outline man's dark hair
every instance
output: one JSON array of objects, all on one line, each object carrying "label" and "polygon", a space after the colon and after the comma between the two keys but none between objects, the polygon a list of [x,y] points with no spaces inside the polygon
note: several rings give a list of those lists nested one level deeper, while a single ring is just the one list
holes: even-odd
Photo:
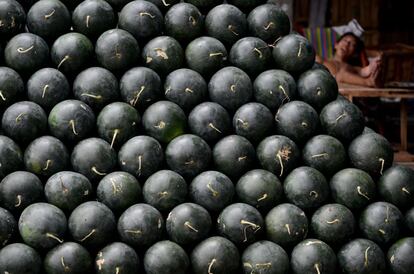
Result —
[{"label": "man's dark hair", "polygon": [[359,66],[361,66],[361,61],[360,57],[361,53],[364,49],[364,44],[362,40],[352,32],[345,32],[337,41],[337,43],[347,36],[352,36],[355,38],[356,42],[355,52],[348,62],[352,65]]}]

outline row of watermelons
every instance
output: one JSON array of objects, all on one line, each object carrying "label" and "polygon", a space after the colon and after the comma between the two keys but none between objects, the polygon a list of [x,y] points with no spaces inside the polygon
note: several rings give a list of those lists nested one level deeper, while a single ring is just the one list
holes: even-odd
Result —
[{"label": "row of watermelons", "polygon": [[37,273],[215,273],[414,273],[414,170],[401,166],[393,166],[393,151],[387,140],[364,126],[364,117],[357,107],[339,95],[336,81],[324,67],[314,63],[314,51],[306,39],[290,32],[290,20],[278,7],[263,0],[234,0],[225,2],[217,0],[158,0],[144,1],[110,0],[63,1],[53,0],[0,0],[0,112],[1,116],[0,151],[0,273],[16,274]]}]

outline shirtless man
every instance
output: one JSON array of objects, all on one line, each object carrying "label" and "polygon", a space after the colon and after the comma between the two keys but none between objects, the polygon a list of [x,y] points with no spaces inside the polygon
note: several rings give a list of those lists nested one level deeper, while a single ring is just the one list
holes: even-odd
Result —
[{"label": "shirtless man", "polygon": [[338,82],[374,87],[378,87],[382,85],[380,77],[381,65],[381,57],[378,57],[371,61],[369,65],[365,67],[353,66],[349,64],[350,59],[361,51],[362,44],[354,34],[350,33],[345,33],[335,45],[335,50],[334,57],[329,60],[322,60],[317,57],[316,61],[326,66]]}]

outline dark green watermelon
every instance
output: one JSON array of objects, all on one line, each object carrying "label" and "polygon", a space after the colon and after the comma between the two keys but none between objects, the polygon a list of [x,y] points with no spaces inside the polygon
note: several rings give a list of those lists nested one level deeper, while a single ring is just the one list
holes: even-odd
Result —
[{"label": "dark green watermelon", "polygon": [[218,212],[225,208],[226,206],[230,205],[233,200],[234,195],[235,191],[233,183],[226,175],[216,171],[207,171],[200,174],[194,178],[189,186],[189,196],[191,201],[202,206],[208,210],[212,212]]},{"label": "dark green watermelon", "polygon": [[10,37],[22,31],[24,28],[26,20],[26,14],[22,5],[18,1],[12,0],[0,0],[0,18],[2,18],[2,26],[0,29],[0,33],[2,37]]},{"label": "dark green watermelon", "polygon": [[244,104],[250,101],[253,93],[253,89],[252,85],[251,80],[247,74],[239,68],[233,67],[226,67],[216,72],[213,76],[212,76],[208,85],[209,94],[211,101],[219,103],[221,105],[231,112],[235,111]]},{"label": "dark green watermelon", "polygon": [[167,143],[176,137],[183,134],[185,130],[186,126],[186,116],[184,112],[177,104],[167,101],[158,101],[146,109],[142,117],[142,123],[145,130],[147,134],[154,138],[163,143]]},{"label": "dark green watermelon", "polygon": [[225,238],[217,236],[213,236],[205,240],[200,243],[192,250],[191,255],[191,259],[192,273],[197,274],[211,273],[218,274],[234,274],[238,273],[239,267],[240,257],[239,252],[236,246],[229,240]]},{"label": "dark green watermelon", "polygon": [[338,172],[331,178],[330,183],[331,195],[333,199],[336,203],[342,204],[346,206],[352,210],[357,210],[363,208],[373,201],[375,201],[376,195],[376,185],[370,175],[364,171],[359,169],[351,168],[347,168]]},{"label": "dark green watermelon", "polygon": [[195,135],[190,134],[186,134],[177,137],[172,140],[167,146],[165,150],[166,162],[168,167],[172,170],[178,173],[186,178],[192,178],[196,176],[200,173],[206,170],[209,166],[211,159],[212,153],[210,148],[208,144],[201,138]]},{"label": "dark green watermelon", "polygon": [[78,172],[84,175],[93,182],[98,181],[113,170],[115,168],[117,160],[117,156],[115,151],[110,145],[110,144],[103,140],[98,138],[89,138],[83,140],[76,145],[73,150],[71,156],[71,163],[74,171]]},{"label": "dark green watermelon", "polygon": [[312,167],[318,170],[324,174],[328,178],[340,170],[346,167],[347,161],[347,156],[346,151],[344,147],[340,141],[333,137],[328,135],[317,135],[308,140],[304,147],[302,151],[303,160],[305,165]]},{"label": "dark green watermelon", "polygon": [[136,177],[137,179],[146,178],[148,177],[160,169],[163,163],[164,158],[164,154],[163,149],[159,142],[155,139],[151,137],[147,136],[137,136],[128,140],[120,149],[118,155],[118,163],[122,170],[128,172]]},{"label": "dark green watermelon", "polygon": [[358,168],[370,173],[371,176],[377,177],[383,174],[386,169],[392,165],[394,156],[393,150],[391,145],[387,139],[381,135],[376,133],[371,133],[369,134],[364,134],[360,135],[351,142],[348,148],[348,154],[351,164],[356,168]]},{"label": "dark green watermelon", "polygon": [[289,268],[289,259],[288,255],[285,250],[278,245],[272,242],[265,240],[261,241],[258,241],[252,244],[245,249],[241,257],[243,268],[243,274],[257,273],[280,274],[284,274],[288,272]]},{"label": "dark green watermelon", "polygon": [[322,69],[310,69],[302,74],[298,80],[297,87],[298,91],[298,95],[300,99],[306,102],[319,111],[326,105],[337,98],[338,94],[338,85],[335,79],[330,72]]},{"label": "dark green watermelon", "polygon": [[315,61],[315,52],[310,42],[304,37],[298,34],[289,34],[276,41],[273,50],[273,57],[276,64],[276,68],[284,70],[288,72],[293,75],[298,75],[304,72],[312,67]]},{"label": "dark green watermelon", "polygon": [[182,43],[187,43],[202,35],[204,28],[204,20],[203,16],[200,12],[197,7],[191,4],[185,3],[180,3],[171,7],[165,15],[165,28],[166,34],[176,39]]},{"label": "dark green watermelon", "polygon": [[80,141],[90,136],[95,128],[95,123],[96,119],[93,111],[87,104],[77,100],[66,100],[55,105],[49,114],[48,121],[50,133],[61,140],[72,143]]},{"label": "dark green watermelon", "polygon": [[24,75],[29,75],[35,71],[45,66],[49,59],[49,48],[45,41],[41,37],[34,34],[28,33],[22,33],[13,37],[7,44],[4,51],[4,59],[7,66],[11,68]]},{"label": "dark green watermelon", "polygon": [[67,221],[64,212],[55,206],[47,203],[36,203],[25,208],[20,216],[18,224],[20,235],[25,243],[37,249],[49,249],[59,244],[63,243],[66,230],[67,230]]},{"label": "dark green watermelon", "polygon": [[278,134],[288,137],[292,140],[299,145],[304,145],[308,139],[309,139],[317,133],[319,126],[319,117],[315,109],[308,104],[302,101],[292,101],[281,106],[278,110],[275,116],[276,124],[276,130]]},{"label": "dark green watermelon", "polygon": [[101,109],[110,102],[116,101],[119,96],[119,92],[118,81],[114,74],[113,74],[108,70],[104,68],[98,67],[91,67],[78,74],[73,83],[73,93],[76,99],[80,100],[84,102],[89,105],[92,109],[97,110]]},{"label": "dark green watermelon", "polygon": [[247,204],[241,203],[235,203],[226,207],[219,215],[217,219],[217,228],[219,235],[227,238],[236,244],[240,245],[245,244],[249,244],[255,242],[263,234],[264,230],[264,221],[262,216],[258,210],[252,206]]},{"label": "dark green watermelon", "polygon": [[87,247],[93,247],[102,246],[113,241],[113,237],[116,232],[116,220],[114,215],[110,209],[105,205],[96,201],[89,201],[80,205],[73,210],[68,220],[68,228],[71,235],[74,240]]},{"label": "dark green watermelon", "polygon": [[359,226],[360,230],[365,237],[379,244],[389,244],[395,241],[400,238],[403,227],[403,216],[400,210],[395,206],[389,203],[385,202],[375,202],[366,207],[362,212],[360,216],[359,222]]},{"label": "dark green watermelon", "polygon": [[115,102],[107,105],[102,109],[97,118],[97,127],[99,136],[111,144],[111,147],[118,147],[122,146],[125,142],[134,136],[136,136],[138,132],[138,128],[141,122],[141,118],[137,110],[129,104],[121,102]]},{"label": "dark green watermelon", "polygon": [[392,273],[397,274],[407,274],[411,273],[414,267],[414,260],[413,256],[414,250],[414,237],[409,237],[401,239],[391,246],[387,254],[387,260],[390,267]]},{"label": "dark green watermelon", "polygon": [[252,102],[243,105],[236,111],[233,117],[233,127],[236,134],[245,137],[253,143],[257,143],[263,140],[263,138],[269,135],[274,127],[273,115],[269,109],[264,105],[259,103]]},{"label": "dark green watermelon", "polygon": [[42,260],[40,256],[36,250],[27,245],[20,243],[13,243],[1,249],[0,250],[0,271],[3,273],[8,273],[31,274],[40,274],[42,266]]},{"label": "dark green watermelon", "polygon": [[225,47],[219,40],[212,37],[207,36],[203,36],[195,39],[189,43],[185,51],[186,62],[189,68],[198,72],[208,78],[220,69],[226,65],[227,57],[227,51]]},{"label": "dark green watermelon", "polygon": [[212,37],[216,38],[226,45],[229,46],[233,45],[236,41],[245,36],[247,32],[247,22],[246,15],[239,9],[236,6],[228,4],[221,4],[211,9],[208,13],[205,19],[205,26],[207,34]]},{"label": "dark green watermelon", "polygon": [[113,212],[117,213],[121,213],[132,205],[137,203],[141,197],[141,187],[139,183],[136,178],[132,175],[126,172],[117,171],[119,172],[114,172],[107,175],[100,181],[97,187],[96,192],[97,200],[108,206]]},{"label": "dark green watermelon", "polygon": [[292,247],[301,241],[306,238],[308,231],[308,220],[304,212],[298,207],[292,204],[284,203],[286,204],[281,204],[275,207],[266,215],[265,220],[267,239],[283,247]]},{"label": "dark green watermelon", "polygon": [[39,202],[43,199],[43,185],[39,178],[35,175],[31,173],[24,171],[17,171],[8,175],[1,181],[0,186],[0,206],[5,208],[13,213],[19,213],[25,209],[29,205],[34,203]]},{"label": "dark green watermelon", "polygon": [[45,68],[39,70],[32,75],[27,82],[27,93],[29,100],[39,105],[43,108],[47,110],[51,109],[60,102],[65,100],[69,96],[71,92],[70,86],[68,81],[64,74],[57,70],[52,68]]},{"label": "dark green watermelon", "polygon": [[327,181],[323,174],[317,170],[311,167],[303,166],[295,169],[285,178],[283,185],[286,198],[289,202],[295,205],[304,210],[320,207],[326,202],[329,197],[329,186]]},{"label": "dark green watermelon", "polygon": [[213,149],[213,157],[214,165],[216,170],[225,174],[233,179],[237,179],[241,176],[246,172],[254,167],[256,160],[256,155],[254,147],[247,139],[241,136],[235,135],[230,135],[217,142]]},{"label": "dark green watermelon", "polygon": [[24,155],[24,162],[26,170],[40,176],[49,177],[54,174],[60,171],[67,169],[69,162],[69,153],[67,149],[63,143],[58,139],[54,137],[50,136],[43,136],[36,139],[29,144],[26,149]]},{"label": "dark green watermelon", "polygon": [[333,274],[337,273],[336,270],[337,260],[334,252],[331,247],[322,241],[315,239],[306,239],[300,243],[292,250],[291,259],[291,269],[293,274],[312,273],[316,273]]},{"label": "dark green watermelon", "polygon": [[236,191],[238,200],[244,203],[248,204],[257,208],[261,212],[266,212],[276,205],[282,202],[283,191],[281,183],[277,177],[272,173],[268,171],[260,169],[255,169],[250,171],[249,171],[241,177],[238,181],[236,185]]},{"label": "dark green watermelon", "polygon": [[198,72],[188,69],[178,69],[169,74],[166,78],[164,84],[165,95],[166,99],[175,103],[181,107],[184,110],[188,112],[192,110],[195,106],[201,103],[206,100],[207,94],[207,86],[206,82],[202,76]]},{"label": "dark green watermelon", "polygon": [[181,1],[179,0],[145,0],[154,4],[162,11],[167,11]]},{"label": "dark green watermelon", "polygon": [[389,202],[395,205],[400,209],[409,208],[414,206],[414,170],[410,167],[399,165],[394,165],[385,171],[378,181],[378,190],[381,197],[385,201]]},{"label": "dark green watermelon", "polygon": [[296,83],[293,77],[285,71],[272,69],[264,72],[257,76],[253,84],[254,92],[254,97],[256,101],[265,105],[274,113],[285,103],[287,103],[295,99],[296,95]]},{"label": "dark green watermelon", "polygon": [[117,227],[119,235],[123,242],[138,248],[145,248],[150,246],[158,241],[162,238],[165,227],[163,218],[160,212],[155,208],[147,204],[141,204],[136,204],[127,209],[119,218]]},{"label": "dark green watermelon", "polygon": [[251,76],[254,77],[268,68],[271,63],[272,57],[272,53],[267,43],[259,38],[255,37],[246,37],[239,40],[231,46],[230,55],[230,63],[246,72]]},{"label": "dark green watermelon", "polygon": [[[19,74],[11,68],[7,67],[0,67],[0,108],[7,107],[19,99],[24,93],[25,86],[23,80]],[[1,50],[0,52],[1,56],[2,54]],[[0,4],[1,6],[1,1]]]},{"label": "dark green watermelon", "polygon": [[311,222],[311,227],[313,234],[314,232],[315,237],[329,244],[335,245],[344,243],[349,240],[353,236],[356,229],[356,223],[353,215],[351,211],[346,207],[340,204],[326,204],[317,210],[316,210],[312,217]]},{"label": "dark green watermelon", "polygon": [[187,184],[185,180],[182,176],[175,172],[168,170],[162,170],[155,173],[148,178],[145,183],[143,187],[143,197],[145,202],[153,206],[161,211],[170,211],[176,206],[182,203],[186,200],[187,194]]},{"label": "dark green watermelon", "polygon": [[200,242],[200,241],[205,239],[209,234],[210,230],[212,226],[212,220],[208,211],[199,205],[192,203],[184,203],[175,207],[168,215],[166,222],[166,228],[169,238],[180,245],[186,245]]},{"label": "dark green watermelon", "polygon": [[413,207],[406,212],[405,217],[405,223],[407,228],[412,232],[414,232],[414,207]]},{"label": "dark green watermelon", "polygon": [[265,4],[256,7],[249,13],[247,18],[249,30],[252,35],[260,38],[268,43],[273,44],[278,39],[290,33],[290,22],[289,18],[286,13],[277,6],[272,4]]},{"label": "dark green watermelon", "polygon": [[292,140],[287,137],[280,135],[274,135],[265,138],[257,147],[257,157],[263,169],[265,169],[273,173],[280,178],[285,177],[290,171],[299,166],[301,157],[301,152],[299,148]]},{"label": "dark green watermelon", "polygon": [[21,101],[14,104],[7,108],[3,114],[1,126],[4,133],[15,141],[21,144],[26,144],[43,134],[46,130],[47,124],[47,117],[45,111],[38,105],[32,102],[28,101]]},{"label": "dark green watermelon", "polygon": [[138,256],[134,249],[124,243],[118,242],[114,242],[104,247],[104,248],[99,251],[95,259],[95,273],[100,274],[112,274],[117,272],[124,274],[132,274],[136,273],[140,263]]},{"label": "dark green watermelon", "polygon": [[115,14],[110,4],[103,0],[87,0],[82,2],[77,6],[73,12],[72,17],[73,26],[74,30],[83,34],[93,40],[97,39],[102,33],[106,31],[115,27],[117,22]]},{"label": "dark green watermelon", "polygon": [[72,242],[66,242],[59,245],[48,251],[45,257],[44,262],[44,268],[46,274],[56,274],[67,273],[80,274],[88,272],[92,269],[92,259],[87,249],[79,244]]},{"label": "dark green watermelon", "polygon": [[169,36],[158,36],[148,42],[145,46],[142,51],[142,59],[144,64],[148,67],[154,70],[158,73],[162,75],[166,75],[177,69],[181,68],[184,62],[184,53],[183,49],[177,40]]},{"label": "dark green watermelon", "polygon": [[320,117],[321,125],[324,131],[328,134],[334,137],[347,144],[363,132],[365,124],[364,116],[357,106],[345,100],[340,100],[336,99],[338,100],[333,101],[324,107],[320,113]]},{"label": "dark green watermelon", "polygon": [[152,38],[160,35],[163,28],[164,22],[164,18],[161,12],[158,7],[154,4],[150,2],[146,1],[132,1],[123,7],[119,15],[118,27],[127,31],[133,35],[137,40],[146,39]]},{"label": "dark green watermelon", "polygon": [[358,238],[358,239],[353,240],[343,246],[339,251],[337,256],[339,264],[341,268],[343,273],[350,274],[357,274],[376,273],[380,274],[385,273],[386,267],[385,259],[384,254],[380,247],[375,243],[369,240],[365,239]]},{"label": "dark green watermelon", "polygon": [[7,245],[9,241],[13,238],[14,235],[17,230],[17,223],[15,219],[11,213],[7,210],[0,207],[0,247],[2,248]]},{"label": "dark green watermelon", "polygon": [[71,19],[70,12],[64,4],[58,0],[41,0],[34,3],[31,7],[27,14],[27,27],[30,32],[38,35],[48,41],[52,41],[60,35],[69,31],[71,26]]},{"label": "dark green watermelon", "polygon": [[190,113],[188,117],[188,125],[191,132],[192,133],[199,136],[205,140],[205,141],[213,143],[224,137],[228,133],[230,132],[231,126],[231,122],[230,117],[227,111],[220,105],[216,103],[212,102],[203,102],[195,107]]},{"label": "dark green watermelon", "polygon": [[20,169],[23,165],[23,154],[18,144],[13,141],[13,140],[6,136],[0,135],[0,160],[0,174],[0,180],[9,174]]},{"label": "dark green watermelon", "polygon": [[136,39],[128,32],[124,30],[120,29],[112,29],[103,33],[98,39],[95,45],[95,52],[98,63],[103,67],[112,71],[124,71],[138,63],[139,59],[140,52],[140,48]]},{"label": "dark green watermelon", "polygon": [[84,35],[80,33],[72,32],[63,35],[56,39],[51,49],[51,57],[52,61],[57,68],[58,69],[66,74],[72,75],[79,72],[90,64],[94,55],[94,47],[92,43],[89,38]]},{"label": "dark green watermelon", "polygon": [[123,100],[131,105],[141,111],[145,110],[148,106],[157,101],[161,99],[163,95],[162,90],[162,82],[159,76],[156,72],[151,69],[144,67],[136,67],[129,70],[124,74],[120,80],[120,90],[121,96]]},{"label": "dark green watermelon", "polygon": [[47,202],[56,206],[61,209],[65,212],[69,213],[82,203],[86,202],[92,198],[93,194],[93,189],[92,185],[88,179],[82,174],[70,171],[63,171],[55,174],[48,179],[45,185],[44,190],[45,195]]},{"label": "dark green watermelon", "polygon": [[166,274],[186,274],[190,266],[190,261],[186,253],[182,247],[175,243],[167,240],[165,240],[157,243],[150,247],[146,252],[144,258],[144,266],[146,274],[157,274],[161,273]]}]

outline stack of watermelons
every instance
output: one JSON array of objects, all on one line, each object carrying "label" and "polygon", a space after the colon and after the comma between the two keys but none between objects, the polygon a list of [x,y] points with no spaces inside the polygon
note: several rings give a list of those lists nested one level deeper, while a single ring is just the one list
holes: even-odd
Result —
[{"label": "stack of watermelons", "polygon": [[324,67],[315,63],[315,53],[307,40],[291,31],[289,19],[279,6],[263,0],[184,0],[136,0],[61,0],[0,0],[0,274],[129,273],[167,274],[298,273],[391,273],[414,274],[414,170],[393,164],[393,150],[386,139],[364,126],[364,117],[356,106],[339,95],[336,81]]}]

